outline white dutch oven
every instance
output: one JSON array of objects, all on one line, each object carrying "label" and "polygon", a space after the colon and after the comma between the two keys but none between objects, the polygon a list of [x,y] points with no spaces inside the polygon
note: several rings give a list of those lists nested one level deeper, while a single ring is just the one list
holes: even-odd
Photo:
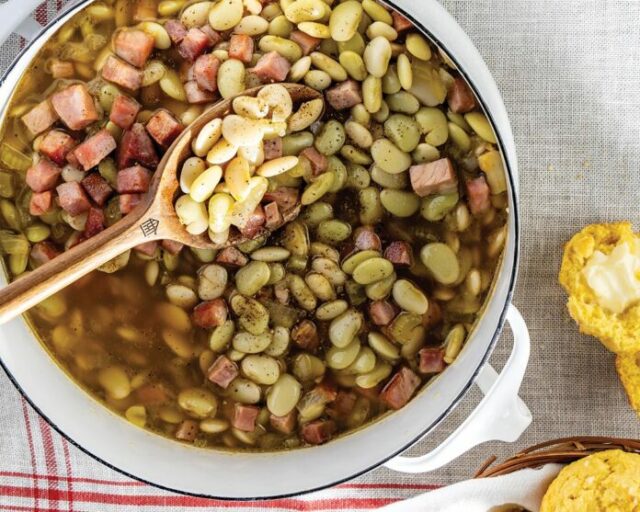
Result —
[{"label": "white dutch oven", "polygon": [[[439,468],[478,444],[492,440],[514,442],[531,423],[531,413],[517,395],[528,362],[530,343],[527,328],[521,316],[510,303],[517,273],[519,237],[516,154],[509,120],[498,90],[483,60],[464,32],[436,0],[394,0],[393,5],[413,21],[436,44],[446,51],[475,90],[496,130],[509,176],[509,228],[506,249],[489,303],[463,351],[453,365],[424,389],[404,408],[361,430],[339,438],[323,446],[278,453],[234,453],[196,448],[169,440],[135,427],[100,404],[76,385],[58,368],[21,318],[2,327],[0,334],[0,357],[3,368],[32,405],[63,435],[93,457],[121,472],[163,488],[196,495],[236,499],[280,497],[315,490],[347,480],[383,464],[396,471],[418,473]],[[450,437],[428,454],[413,458],[398,455],[429,434],[459,402],[474,382],[485,395],[481,403]],[[34,37],[5,75],[0,88],[0,114],[3,118],[14,87],[36,53],[60,25],[91,0],[85,0],[73,6]],[[17,27],[38,4],[39,0],[10,0],[0,7],[0,40],[14,30],[29,38],[34,34],[33,19]],[[499,375],[486,363],[502,330],[505,319],[510,323],[515,341],[512,355]]]}]

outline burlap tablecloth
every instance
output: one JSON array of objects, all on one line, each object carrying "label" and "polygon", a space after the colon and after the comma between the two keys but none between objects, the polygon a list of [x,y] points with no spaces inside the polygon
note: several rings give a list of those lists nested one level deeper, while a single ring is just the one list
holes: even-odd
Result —
[{"label": "burlap tablecloth", "polygon": [[[556,280],[562,245],[578,229],[590,222],[630,219],[640,227],[640,2],[629,0],[443,0],[485,57],[503,94],[514,129],[520,163],[523,242],[521,267],[515,302],[527,319],[532,339],[531,361],[521,394],[533,412],[534,422],[525,435],[514,445],[488,444],[476,449],[440,471],[428,475],[402,476],[381,468],[338,489],[318,493],[303,500],[257,504],[235,504],[228,507],[259,510],[264,507],[301,510],[373,508],[433,487],[468,478],[489,455],[508,456],[524,446],[560,436],[599,434],[640,438],[640,422],[628,405],[614,369],[614,357],[594,340],[580,335],[564,309],[565,297]],[[193,507],[223,507],[218,503],[179,497],[133,482],[99,464],[63,440],[32,412],[3,373],[0,377],[0,510],[123,510],[158,509],[182,510]],[[456,427],[478,402],[479,394],[475,389],[429,440],[412,449],[413,454],[427,451]],[[19,49],[20,41],[15,36],[0,50],[0,67],[5,68]],[[498,367],[504,362],[510,350],[510,336],[505,334],[491,361]],[[43,23],[60,5],[53,1],[38,11],[36,18]]]}]

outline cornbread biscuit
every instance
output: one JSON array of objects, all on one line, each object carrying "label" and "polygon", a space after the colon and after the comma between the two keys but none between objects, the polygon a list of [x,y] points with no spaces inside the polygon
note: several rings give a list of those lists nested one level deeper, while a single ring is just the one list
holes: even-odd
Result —
[{"label": "cornbread biscuit", "polygon": [[640,455],[624,452],[620,450],[609,450],[592,455],[577,461],[564,468],[550,485],[543,499],[540,512],[637,512],[640,508]]},{"label": "cornbread biscuit", "polygon": [[617,353],[640,353],[640,304],[633,305],[620,314],[615,314],[601,307],[596,296],[584,277],[583,270],[596,249],[606,255],[610,254],[620,242],[630,243],[632,247],[640,241],[633,232],[630,222],[608,224],[595,224],[586,227],[572,238],[566,245],[559,278],[560,283],[569,295],[567,306],[571,316],[577,323],[583,333],[597,337],[610,350]]},{"label": "cornbread biscuit", "polygon": [[630,404],[636,412],[640,415],[640,353],[619,354],[616,360],[616,368],[628,396]]}]

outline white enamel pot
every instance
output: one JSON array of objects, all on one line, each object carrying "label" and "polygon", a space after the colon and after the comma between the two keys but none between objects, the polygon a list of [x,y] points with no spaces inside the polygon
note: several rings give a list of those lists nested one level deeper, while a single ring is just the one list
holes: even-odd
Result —
[{"label": "white enamel pot", "polygon": [[[531,413],[517,395],[529,358],[529,336],[523,319],[511,303],[517,272],[519,236],[516,151],[509,121],[498,90],[483,60],[461,28],[436,0],[395,0],[393,5],[413,21],[437,45],[445,50],[474,89],[496,130],[508,173],[509,217],[506,249],[490,299],[464,350],[454,364],[425,388],[404,408],[362,429],[321,446],[277,453],[235,453],[200,449],[160,437],[133,426],[90,397],[58,368],[22,319],[17,319],[2,327],[0,334],[0,359],[7,374],[31,404],[53,427],[88,454],[118,471],[165,489],[201,496],[236,499],[271,498],[298,494],[337,484],[384,464],[394,470],[404,472],[425,472],[441,467],[478,444],[492,440],[514,442],[531,423]],[[455,407],[475,382],[486,395],[477,408],[449,438],[422,457],[408,458],[399,455],[430,433]],[[71,7],[33,38],[5,75],[0,86],[0,117],[4,115],[15,85],[35,54],[61,24],[90,1],[86,0]],[[510,323],[515,341],[512,354],[499,375],[486,363],[500,335],[505,320]],[[10,0],[0,6],[0,18],[15,21],[2,27],[7,30],[16,28],[16,18],[34,9],[38,0]],[[33,25],[27,23],[15,29],[29,38]]]}]

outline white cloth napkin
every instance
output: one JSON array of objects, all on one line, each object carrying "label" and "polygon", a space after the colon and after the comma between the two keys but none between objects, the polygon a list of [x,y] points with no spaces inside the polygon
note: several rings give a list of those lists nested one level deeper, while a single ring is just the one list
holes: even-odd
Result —
[{"label": "white cloth napkin", "polygon": [[548,464],[539,469],[526,469],[507,475],[491,478],[469,480],[420,495],[414,498],[387,506],[380,510],[387,512],[423,512],[427,511],[450,512],[487,512],[496,510],[505,505],[516,505],[524,508],[532,512],[538,512],[543,497],[549,485],[557,475],[562,467],[558,464]]}]

